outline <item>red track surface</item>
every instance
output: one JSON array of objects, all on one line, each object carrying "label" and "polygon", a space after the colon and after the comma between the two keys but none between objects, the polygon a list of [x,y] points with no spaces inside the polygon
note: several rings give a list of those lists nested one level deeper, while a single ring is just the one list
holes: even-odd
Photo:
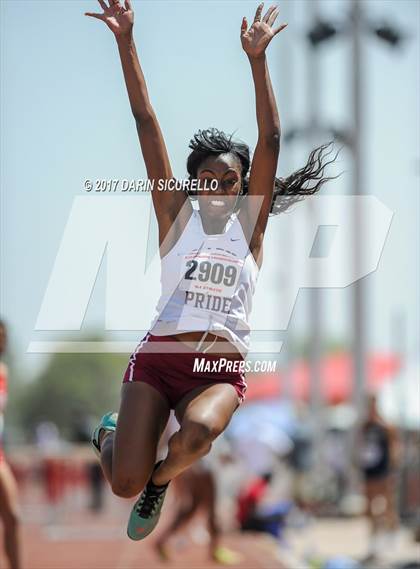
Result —
[{"label": "red track surface", "polygon": [[[164,527],[170,514],[170,500],[156,531],[142,542],[132,542],[125,536],[125,526],[130,507],[129,502],[108,497],[105,513],[95,515],[77,504],[76,495],[62,507],[54,522],[46,523],[49,515],[47,507],[40,502],[40,494],[26,493],[22,496],[24,525],[23,524],[24,569],[118,569],[145,568],[149,569],[166,568],[214,568],[219,565],[207,558],[207,546],[194,543],[188,531],[180,532],[170,543],[171,561],[167,562],[161,561],[154,549],[153,545],[160,528]],[[239,553],[241,560],[233,566],[245,569],[278,569],[282,567],[276,557],[276,547],[262,536],[230,534],[223,537],[221,544]],[[197,519],[192,522],[192,527],[197,527],[201,522]],[[80,496],[82,504],[86,497]]]}]

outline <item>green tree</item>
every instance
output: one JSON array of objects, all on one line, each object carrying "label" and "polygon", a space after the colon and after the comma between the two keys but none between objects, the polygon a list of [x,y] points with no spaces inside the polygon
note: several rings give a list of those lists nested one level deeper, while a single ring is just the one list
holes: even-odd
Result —
[{"label": "green tree", "polygon": [[68,435],[74,424],[76,417],[85,416],[100,416],[107,411],[118,409],[122,377],[127,364],[127,356],[118,356],[111,354],[55,354],[50,360],[44,371],[38,376],[36,380],[27,386],[19,401],[20,419],[23,426],[27,432],[32,432],[37,423],[46,420],[54,422],[63,434]]}]

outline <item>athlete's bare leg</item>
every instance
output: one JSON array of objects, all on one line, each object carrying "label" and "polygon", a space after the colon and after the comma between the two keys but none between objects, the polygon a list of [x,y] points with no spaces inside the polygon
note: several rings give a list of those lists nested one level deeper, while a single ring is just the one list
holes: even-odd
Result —
[{"label": "athlete's bare leg", "polygon": [[395,529],[397,524],[393,513],[394,509],[394,499],[391,488],[392,488],[392,482],[390,474],[380,479],[375,479],[366,481],[367,512],[371,525],[371,531],[372,535],[376,534],[378,531]]},{"label": "athlete's bare leg", "polygon": [[20,533],[18,514],[17,486],[13,475],[10,468],[6,462],[2,461],[0,464],[0,514],[4,527],[4,535],[5,551],[8,561],[10,569],[21,569],[21,556]]},{"label": "athlete's bare leg", "polygon": [[216,488],[213,474],[209,470],[204,468],[200,463],[196,463],[173,480],[175,493],[174,517],[171,522],[160,535],[156,543],[156,547],[162,558],[168,559],[166,548],[168,540],[178,531],[186,525],[193,518],[197,511],[201,510],[205,513],[207,525],[210,537],[209,548],[209,554],[210,558],[215,559],[215,553],[219,544],[219,535],[220,533],[216,517]]},{"label": "athlete's bare leg", "polygon": [[173,518],[160,535],[155,544],[156,549],[162,559],[169,560],[167,548],[167,543],[172,536],[186,525],[194,516],[199,508],[200,502],[194,488],[190,490],[189,486],[192,481],[189,470],[188,470],[173,480],[173,489],[175,493],[174,497]]},{"label": "athlete's bare leg", "polygon": [[106,433],[101,439],[101,463],[105,476],[111,485],[113,492],[120,497],[129,498],[135,496],[141,492],[149,479],[156,461],[156,457],[159,440],[166,426],[169,417],[170,409],[167,401],[154,387],[142,382],[123,383],[119,414],[115,433]]},{"label": "athlete's bare leg", "polygon": [[237,392],[231,384],[219,383],[210,386],[202,387],[186,395],[180,402],[175,410],[176,415],[181,427],[170,439],[168,443],[168,455],[152,477],[155,485],[164,485],[210,451],[212,442],[218,435],[222,433],[229,423],[234,412],[239,405]]},{"label": "athlete's bare leg", "polygon": [[209,550],[209,558],[217,560],[216,552],[219,545],[220,535],[220,529],[217,517],[216,505],[217,503],[217,494],[216,483],[214,475],[210,470],[205,473],[206,480],[203,486],[205,489],[205,494],[204,498],[207,517],[208,530],[210,535]]},{"label": "athlete's bare leg", "polygon": [[399,520],[397,504],[396,505],[397,497],[397,485],[394,473],[390,473],[387,477],[386,481],[385,496],[387,504],[386,505],[386,526],[389,531],[396,531],[399,526]]}]

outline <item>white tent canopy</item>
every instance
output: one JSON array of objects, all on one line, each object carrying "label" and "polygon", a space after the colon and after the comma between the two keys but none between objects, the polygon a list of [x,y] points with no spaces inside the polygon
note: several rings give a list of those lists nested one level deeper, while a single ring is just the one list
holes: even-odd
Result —
[{"label": "white tent canopy", "polygon": [[420,361],[408,362],[406,366],[402,369],[401,374],[392,381],[384,385],[378,394],[378,405],[381,415],[390,422],[401,427],[412,429],[420,430]]}]

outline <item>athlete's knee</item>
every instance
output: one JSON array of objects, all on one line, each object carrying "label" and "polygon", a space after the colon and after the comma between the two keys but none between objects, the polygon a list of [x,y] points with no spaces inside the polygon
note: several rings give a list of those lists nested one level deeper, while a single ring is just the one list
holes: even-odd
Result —
[{"label": "athlete's knee", "polygon": [[131,498],[137,496],[142,490],[145,484],[146,483],[140,480],[127,477],[118,477],[112,480],[111,488],[113,493],[117,496],[123,498]]},{"label": "athlete's knee", "polygon": [[1,518],[5,527],[6,531],[11,531],[16,530],[20,523],[20,517],[18,511],[15,509],[8,508],[4,508],[1,514]]},{"label": "athlete's knee", "polygon": [[190,454],[206,454],[210,450],[213,440],[219,435],[221,431],[215,423],[207,422],[189,422],[181,428],[181,438],[184,451]]}]

